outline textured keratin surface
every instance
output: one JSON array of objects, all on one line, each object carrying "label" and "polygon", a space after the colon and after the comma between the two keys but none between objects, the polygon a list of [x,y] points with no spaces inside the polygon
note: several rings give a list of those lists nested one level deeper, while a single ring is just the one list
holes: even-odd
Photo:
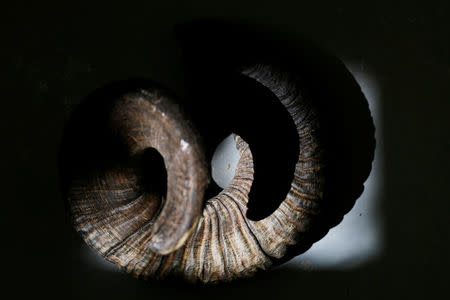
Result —
[{"label": "textured keratin surface", "polygon": [[314,219],[320,212],[319,206],[323,182],[323,150],[317,137],[318,121],[313,105],[303,97],[294,77],[267,66],[255,66],[242,72],[270,89],[287,109],[297,127],[300,149],[291,188],[285,199],[269,217],[259,221],[252,221],[246,218],[248,196],[253,180],[253,163],[249,145],[238,136],[234,137],[241,156],[233,180],[219,195],[204,201],[203,196],[208,179],[202,150],[195,137],[195,132],[188,127],[183,116],[173,105],[167,97],[154,92],[142,91],[127,95],[116,101],[110,118],[117,137],[128,150],[130,157],[137,155],[149,146],[161,152],[167,171],[167,196],[146,191],[141,185],[140,176],[131,166],[119,164],[86,177],[71,180],[68,197],[75,226],[88,244],[109,260],[136,276],[160,278],[170,275],[181,276],[191,281],[211,282],[226,281],[241,277],[247,277],[262,269],[267,269],[284,256],[289,246],[298,246],[313,227]]}]

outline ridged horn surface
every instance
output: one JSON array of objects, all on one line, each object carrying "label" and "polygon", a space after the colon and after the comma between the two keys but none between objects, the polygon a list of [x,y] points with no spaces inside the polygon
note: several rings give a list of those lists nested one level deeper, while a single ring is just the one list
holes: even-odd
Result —
[{"label": "ridged horn surface", "polygon": [[[202,151],[198,143],[197,136],[191,129],[187,120],[167,96],[156,90],[152,91],[141,91],[124,95],[123,97],[114,101],[109,117],[110,127],[114,136],[126,149],[130,158],[142,155],[146,149],[156,149],[163,157],[167,174],[167,196],[153,193],[144,193],[139,175],[128,165],[117,165],[85,178],[78,179],[72,183],[69,195],[71,210],[76,226],[88,243],[103,255],[111,255],[124,247],[149,251],[164,255],[169,253],[182,246],[196,225],[201,213],[204,191],[208,181],[206,166]],[[162,207],[156,216],[157,209]]]},{"label": "ridged horn surface", "polygon": [[249,146],[240,136],[235,136],[236,146],[241,155],[232,182],[216,196],[203,202],[203,195],[208,179],[202,150],[193,130],[184,125],[186,120],[170,100],[155,93],[143,92],[126,95],[117,101],[111,114],[112,127],[116,132],[115,136],[125,144],[131,157],[150,147],[157,149],[163,156],[167,171],[167,198],[165,202],[159,194],[143,193],[139,177],[132,166],[121,165],[86,178],[74,180],[70,184],[68,198],[75,226],[85,240],[105,258],[138,277],[162,278],[171,275],[180,276],[191,281],[211,282],[224,281],[250,276],[259,270],[267,269],[285,256],[289,247],[305,243],[307,234],[314,228],[314,220],[320,213],[319,203],[322,197],[323,179],[323,150],[317,132],[319,127],[317,114],[311,102],[303,96],[296,77],[267,65],[256,65],[241,72],[271,90],[288,111],[296,126],[299,142],[299,154],[291,187],[285,199],[271,215],[259,221],[252,221],[246,217],[248,197],[253,180],[253,161]]}]

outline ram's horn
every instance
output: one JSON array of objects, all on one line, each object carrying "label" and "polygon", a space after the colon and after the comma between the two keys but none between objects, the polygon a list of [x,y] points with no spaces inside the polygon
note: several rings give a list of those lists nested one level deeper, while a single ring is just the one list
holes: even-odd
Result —
[{"label": "ram's horn", "polygon": [[[314,104],[303,96],[298,84],[298,78],[268,65],[255,65],[241,72],[269,89],[285,107],[295,124],[299,142],[299,154],[291,187],[285,199],[271,215],[259,221],[252,221],[246,217],[248,197],[253,179],[253,161],[249,146],[240,136],[235,136],[236,146],[241,155],[232,182],[215,197],[203,200],[209,177],[200,138],[172,99],[161,89],[144,87],[125,92],[106,102],[106,108],[96,110],[89,119],[105,123],[100,131],[87,125],[82,133],[67,135],[65,161],[71,161],[67,178],[67,198],[75,226],[86,242],[107,259],[136,276],[158,278],[173,275],[181,276],[189,280],[206,282],[227,281],[241,277],[247,277],[262,269],[267,269],[286,255],[288,247],[310,242],[305,238],[315,225],[314,221],[321,213],[320,205],[323,191],[323,155],[325,151],[317,134],[319,123]],[[90,156],[89,151],[95,151],[96,155]]]}]

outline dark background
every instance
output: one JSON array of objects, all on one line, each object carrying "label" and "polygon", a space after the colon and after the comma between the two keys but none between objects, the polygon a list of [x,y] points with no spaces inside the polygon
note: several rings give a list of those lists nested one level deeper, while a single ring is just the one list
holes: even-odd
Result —
[{"label": "dark background", "polygon": [[[1,84],[2,88],[1,117],[2,129],[3,191],[4,215],[2,219],[4,272],[9,277],[6,283],[19,296],[58,296],[62,298],[168,298],[177,297],[222,299],[252,297],[263,299],[282,298],[335,298],[339,299],[394,298],[432,298],[440,294],[448,297],[450,237],[449,225],[450,133],[450,11],[447,2],[425,1],[421,4],[389,1],[260,1],[179,1],[146,1],[138,5],[127,1],[117,4],[93,5],[36,2],[11,4],[2,8]],[[84,97],[95,89],[112,81],[134,77],[151,77],[182,95],[186,87],[180,67],[180,50],[173,34],[173,25],[204,17],[247,24],[262,31],[269,30],[296,42],[295,36],[309,38],[337,57],[369,69],[379,85],[383,136],[384,162],[382,212],[385,223],[385,249],[377,260],[350,271],[332,271],[302,272],[289,269],[277,269],[251,280],[224,286],[201,288],[180,285],[139,281],[119,272],[112,272],[98,266],[84,256],[81,241],[70,227],[58,186],[57,156],[63,130],[72,110]]]}]

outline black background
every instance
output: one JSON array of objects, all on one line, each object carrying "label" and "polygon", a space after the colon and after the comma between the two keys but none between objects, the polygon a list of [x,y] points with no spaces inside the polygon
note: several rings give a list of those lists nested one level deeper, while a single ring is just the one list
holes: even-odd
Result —
[{"label": "black background", "polygon": [[[264,299],[278,298],[336,298],[340,299],[393,298],[431,298],[442,293],[444,297],[448,294],[449,238],[450,121],[448,117],[450,98],[450,12],[447,2],[426,1],[422,4],[388,1],[260,1],[191,1],[146,1],[138,5],[127,1],[115,4],[73,4],[36,2],[11,4],[2,8],[2,68],[1,72],[2,100],[2,152],[4,183],[2,201],[6,217],[2,218],[4,271],[9,277],[7,284],[17,295],[99,299],[196,297],[222,299],[252,297]],[[384,151],[382,214],[385,221],[385,250],[375,262],[347,272],[335,271],[303,272],[280,268],[251,280],[224,286],[200,288],[174,284],[148,283],[134,279],[125,274],[104,270],[84,257],[81,241],[70,227],[58,186],[57,156],[63,128],[75,106],[93,90],[111,81],[135,77],[150,77],[181,94],[186,90],[180,67],[180,51],[173,34],[173,25],[205,17],[249,24],[253,27],[276,32],[295,43],[295,36],[310,38],[344,61],[369,69],[379,85],[383,139],[377,143]]]}]

